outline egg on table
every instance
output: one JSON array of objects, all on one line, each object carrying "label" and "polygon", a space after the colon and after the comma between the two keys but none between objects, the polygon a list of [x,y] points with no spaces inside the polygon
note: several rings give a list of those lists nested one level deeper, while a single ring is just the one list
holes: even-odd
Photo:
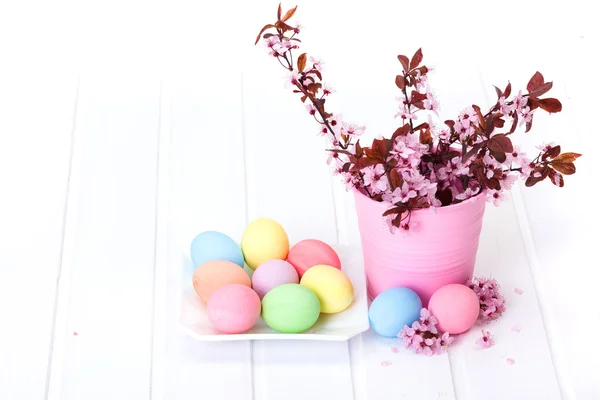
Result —
[{"label": "egg on table", "polygon": [[261,218],[253,221],[247,226],[242,236],[241,245],[242,253],[247,265],[254,270],[265,261],[275,259],[285,260],[289,251],[289,242],[287,234],[281,225],[272,219],[265,218]]},{"label": "egg on table", "polygon": [[459,284],[448,284],[437,290],[432,296],[429,302],[428,309],[435,316],[438,321],[438,328],[443,332],[447,332],[451,334],[460,334],[470,329],[475,323],[479,315],[480,306],[478,298],[474,291],[465,285]]},{"label": "egg on table", "polygon": [[240,246],[232,239],[228,236],[222,233],[214,231],[207,231],[199,234],[193,239],[190,248],[190,254],[195,268],[204,263],[216,260],[226,260],[234,263],[242,267],[244,266],[244,258]]},{"label": "egg on table", "polygon": [[311,328],[319,318],[320,312],[320,305],[319,300],[315,294],[308,288],[299,284],[290,283],[278,286],[269,291],[262,300],[262,317],[266,324],[271,328],[282,333],[298,333],[303,332]]},{"label": "egg on table", "polygon": [[307,270],[303,275],[300,281],[301,285],[307,287],[315,293],[319,300],[322,313],[338,313],[348,308],[353,301],[354,293],[354,289],[351,281],[342,271],[332,266],[326,265],[316,265]]},{"label": "egg on table", "polygon": [[238,265],[232,262],[224,260],[214,260],[199,265],[194,272],[192,280],[194,289],[201,299],[206,303],[214,292],[221,287],[228,284],[241,284],[251,288],[251,281],[249,275]]},{"label": "egg on table", "polygon": [[385,337],[396,337],[405,325],[411,326],[413,322],[419,320],[422,303],[417,293],[410,289],[405,287],[394,287],[386,290],[378,295],[372,302],[368,312],[369,321],[371,326],[376,333]]},{"label": "egg on table", "polygon": [[297,243],[290,249],[287,257],[287,261],[294,266],[300,277],[310,268],[316,265],[328,265],[341,270],[341,262],[339,257],[332,247],[326,243],[315,239],[306,239]]},{"label": "egg on table", "polygon": [[233,334],[241,333],[245,332],[254,326],[260,315],[261,311],[261,302],[255,291],[245,285],[237,284],[227,284],[216,290],[209,299],[207,305],[207,312],[210,323],[218,330],[224,333]]},{"label": "egg on table", "polygon": [[293,266],[284,260],[275,259],[261,263],[252,275],[252,287],[261,299],[272,289],[280,285],[290,283],[299,283],[299,278],[297,273]]}]

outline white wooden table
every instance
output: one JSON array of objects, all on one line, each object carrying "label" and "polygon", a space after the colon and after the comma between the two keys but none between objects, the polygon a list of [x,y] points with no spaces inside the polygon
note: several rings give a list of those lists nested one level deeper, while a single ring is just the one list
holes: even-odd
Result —
[{"label": "white wooden table", "polygon": [[[498,344],[484,351],[476,346],[477,330],[464,334],[446,355],[429,358],[404,351],[399,340],[378,338],[370,331],[347,342],[295,342],[281,341],[200,343],[177,330],[180,285],[190,240],[200,231],[214,228],[239,238],[247,222],[261,215],[280,221],[293,242],[306,238],[356,246],[359,239],[351,196],[329,175],[321,140],[299,101],[282,87],[283,70],[252,45],[257,29],[274,18],[275,1],[237,1],[207,5],[193,1],[12,3],[0,5],[0,400],[280,399],[599,399],[600,352],[596,342],[600,331],[597,191],[591,152],[600,145],[597,118],[598,33],[586,4],[546,2],[541,5],[512,1],[489,8],[480,2],[459,1],[417,6],[419,19],[400,17],[408,3],[376,1],[362,3],[299,1],[298,19],[305,24],[305,49],[327,60],[325,79],[336,87],[335,108],[368,127],[371,136],[394,132],[396,54],[423,47],[426,63],[437,67],[433,82],[441,101],[443,116],[451,118],[472,101],[486,107],[493,97],[492,84],[522,87],[536,69],[556,83],[552,93],[563,101],[564,111],[556,116],[538,115],[531,134],[519,136],[527,146],[555,140],[565,149],[585,153],[562,191],[546,182],[532,189],[516,188],[510,201],[498,208],[488,205],[475,273],[498,278],[509,308],[502,320],[488,327]],[[488,44],[514,58],[485,50]]]}]

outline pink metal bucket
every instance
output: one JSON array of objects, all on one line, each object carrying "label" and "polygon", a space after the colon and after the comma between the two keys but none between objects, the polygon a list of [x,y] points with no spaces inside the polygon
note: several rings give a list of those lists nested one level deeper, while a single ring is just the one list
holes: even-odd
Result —
[{"label": "pink metal bucket", "polygon": [[482,194],[455,205],[430,209],[423,209],[412,212],[410,233],[407,235],[402,232],[391,234],[382,214],[391,206],[387,203],[377,202],[355,190],[354,195],[362,246],[369,298],[372,299],[388,288],[396,286],[405,286],[417,292],[425,308],[430,298],[437,289],[449,283],[464,283],[473,275],[486,201],[486,195]]}]

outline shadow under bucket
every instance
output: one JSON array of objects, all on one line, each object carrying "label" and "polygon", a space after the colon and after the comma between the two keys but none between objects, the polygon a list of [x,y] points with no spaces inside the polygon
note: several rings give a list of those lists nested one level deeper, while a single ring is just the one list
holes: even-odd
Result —
[{"label": "shadow under bucket", "polygon": [[448,206],[417,210],[411,213],[410,233],[398,232],[392,235],[382,214],[390,207],[389,203],[375,201],[354,189],[355,204],[361,238],[368,293],[369,299],[373,299],[382,292],[391,287],[402,286],[412,289],[420,296],[424,307],[428,306],[429,299],[438,288],[451,283],[466,283],[473,275],[486,201],[486,194],[482,193],[461,203]]}]

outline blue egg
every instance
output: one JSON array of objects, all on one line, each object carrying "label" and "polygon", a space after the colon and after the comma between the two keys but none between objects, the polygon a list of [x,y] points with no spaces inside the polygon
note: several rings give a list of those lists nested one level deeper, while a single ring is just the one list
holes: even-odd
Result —
[{"label": "blue egg", "polygon": [[214,231],[207,231],[199,234],[194,238],[191,244],[191,257],[195,268],[206,262],[216,260],[225,260],[233,262],[243,268],[244,264],[244,258],[240,246],[232,239],[228,236],[222,233]]},{"label": "blue egg", "polygon": [[386,337],[396,337],[405,325],[411,326],[414,321],[419,319],[422,306],[421,298],[411,289],[404,287],[393,287],[381,293],[373,300],[368,313],[370,325],[377,334]]}]

